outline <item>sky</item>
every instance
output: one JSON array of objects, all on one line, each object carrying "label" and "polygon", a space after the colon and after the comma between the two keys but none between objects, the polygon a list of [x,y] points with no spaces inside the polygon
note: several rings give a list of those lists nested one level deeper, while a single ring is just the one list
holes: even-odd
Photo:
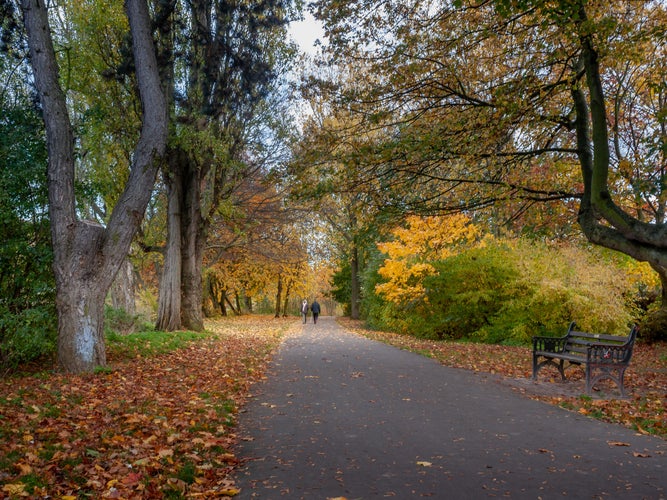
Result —
[{"label": "sky", "polygon": [[290,24],[289,30],[292,36],[301,48],[301,50],[308,54],[313,54],[317,52],[317,47],[314,46],[315,41],[319,38],[322,42],[324,38],[324,32],[320,23],[314,19],[312,15],[308,12],[304,12],[304,21],[295,22]]}]

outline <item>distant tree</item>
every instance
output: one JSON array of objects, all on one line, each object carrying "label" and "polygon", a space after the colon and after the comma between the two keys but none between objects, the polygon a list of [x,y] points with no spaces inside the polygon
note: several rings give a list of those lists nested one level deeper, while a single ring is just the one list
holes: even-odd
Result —
[{"label": "distant tree", "polygon": [[[286,29],[293,3],[270,0],[252,3],[236,0],[216,2],[196,0],[191,2],[177,1],[159,3],[155,15],[161,56],[160,60],[163,83],[170,97],[172,123],[167,166],[164,171],[164,183],[167,193],[167,239],[160,285],[157,327],[166,330],[182,328],[202,330],[203,261],[209,229],[220,204],[229,197],[244,178],[253,176],[256,170],[266,168],[267,143],[276,138],[275,129],[280,127],[281,103],[276,101],[278,80],[294,54],[293,48],[286,44]],[[290,115],[282,113],[283,120]]]}]

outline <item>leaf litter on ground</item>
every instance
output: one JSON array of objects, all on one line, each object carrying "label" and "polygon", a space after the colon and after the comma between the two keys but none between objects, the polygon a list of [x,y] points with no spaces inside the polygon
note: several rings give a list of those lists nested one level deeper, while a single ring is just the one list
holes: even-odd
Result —
[{"label": "leaf litter on ground", "polygon": [[232,496],[239,493],[230,477],[237,460],[234,454],[236,415],[255,382],[261,378],[264,365],[283,337],[299,326],[298,321],[256,316],[216,320],[207,324],[207,332],[197,337],[188,332],[189,341],[177,350],[154,356],[137,355],[129,359],[127,351],[118,356],[110,352],[110,366],[93,374],[72,375],[46,371],[6,377],[0,383],[0,497],[23,498],[202,498]]}]

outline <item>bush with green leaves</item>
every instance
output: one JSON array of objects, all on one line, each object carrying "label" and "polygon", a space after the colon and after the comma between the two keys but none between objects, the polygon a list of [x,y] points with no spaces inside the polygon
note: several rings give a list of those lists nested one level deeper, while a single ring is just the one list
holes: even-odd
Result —
[{"label": "bush with green leaves", "polygon": [[633,286],[626,278],[617,256],[607,251],[566,245],[556,246],[525,240],[490,240],[486,245],[469,249],[457,255],[431,263],[437,272],[424,280],[425,294],[422,300],[396,305],[375,297],[369,320],[375,328],[385,328],[421,337],[439,339],[466,339],[489,343],[528,344],[533,335],[563,335],[572,320],[585,330],[626,335],[636,312],[628,299],[634,292]]},{"label": "bush with green leaves", "polygon": [[[427,312],[429,320],[430,331],[425,332],[429,337],[448,338],[472,337],[477,332],[486,331],[502,319],[509,304],[515,300],[520,301],[527,291],[522,289],[519,268],[510,257],[512,249],[502,243],[489,246],[475,248],[433,264],[438,273],[425,279]],[[494,342],[499,340],[490,331],[488,339],[476,339]]]},{"label": "bush with green leaves", "polygon": [[137,332],[152,331],[154,328],[147,318],[141,314],[131,314],[122,309],[105,306],[105,335],[114,334],[125,335]]},{"label": "bush with green leaves", "polygon": [[57,323],[55,307],[55,285],[52,270],[52,255],[47,206],[46,169],[47,161],[42,122],[35,110],[27,107],[3,107],[0,111],[0,239],[2,243],[0,247],[0,369],[14,369],[20,364],[54,352],[57,333]]}]

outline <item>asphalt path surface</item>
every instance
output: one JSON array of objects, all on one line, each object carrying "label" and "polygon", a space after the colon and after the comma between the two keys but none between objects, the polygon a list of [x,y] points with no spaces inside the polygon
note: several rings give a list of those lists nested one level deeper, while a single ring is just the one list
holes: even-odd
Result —
[{"label": "asphalt path surface", "polygon": [[491,376],[445,367],[433,360],[346,332],[330,317],[321,317],[317,324],[306,323],[301,334],[287,339],[275,356],[266,381],[255,387],[255,394],[240,416],[241,449],[236,454],[244,461],[236,477],[241,499],[328,499],[413,498],[472,499],[495,497],[538,499],[567,498],[667,499],[667,441],[643,435],[616,425],[608,424],[541,402],[531,400]]}]

